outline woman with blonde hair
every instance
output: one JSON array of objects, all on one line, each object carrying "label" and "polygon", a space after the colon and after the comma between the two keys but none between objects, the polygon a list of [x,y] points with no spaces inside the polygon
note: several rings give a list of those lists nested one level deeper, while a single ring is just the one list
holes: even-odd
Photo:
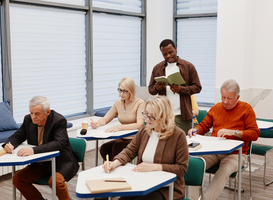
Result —
[{"label": "woman with blonde hair", "polygon": [[[109,165],[109,169],[106,161],[103,166],[103,167],[106,172],[111,171],[120,166],[132,161],[137,155],[137,165],[133,170],[138,172],[161,171],[165,171],[174,173],[177,175],[177,179],[174,183],[174,199],[179,200],[183,200],[185,195],[185,185],[184,176],[187,170],[189,156],[186,138],[184,131],[175,125],[174,120],[175,116],[174,116],[171,104],[169,100],[166,96],[156,96],[147,100],[143,114],[147,122],[147,125],[141,128],[137,134],[122,152],[119,153]],[[164,200],[168,200],[168,187],[164,187],[144,196],[125,197],[121,197],[120,200],[146,200],[151,199]]]},{"label": "woman with blonde hair", "polygon": [[[135,81],[131,78],[125,77],[119,82],[117,91],[119,92],[119,97],[122,99],[117,100],[111,108],[104,117],[100,119],[96,122],[91,121],[91,127],[96,128],[100,126],[103,126],[107,124],[117,116],[119,121],[121,125],[114,126],[107,129],[106,132],[115,132],[123,130],[129,130],[138,129],[144,125],[144,118],[142,114],[144,107],[144,101],[134,96],[136,92],[135,85]],[[100,153],[103,159],[106,160],[106,156],[108,153],[110,161],[111,160],[129,144],[133,136],[124,138],[113,140],[102,145],[100,149]]]}]

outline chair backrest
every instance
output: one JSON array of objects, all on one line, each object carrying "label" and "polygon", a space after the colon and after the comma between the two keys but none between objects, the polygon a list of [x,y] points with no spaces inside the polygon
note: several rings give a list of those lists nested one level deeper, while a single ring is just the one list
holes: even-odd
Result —
[{"label": "chair backrest", "polygon": [[[273,138],[273,129],[269,130],[263,131],[261,131],[259,137],[264,138]],[[264,121],[273,122],[273,120],[269,119],[265,119],[257,118],[257,120]]]},{"label": "chair backrest", "polygon": [[70,143],[74,151],[78,153],[79,158],[78,162],[82,162],[82,167],[84,171],[84,160],[86,149],[86,145],[87,143],[85,139],[79,138],[69,138]]},{"label": "chair backrest", "polygon": [[252,145],[252,141],[249,141],[248,146],[249,148],[247,152],[247,155],[251,155]]},{"label": "chair backrest", "polygon": [[185,185],[192,186],[201,186],[203,185],[203,181],[205,172],[206,166],[205,160],[201,157],[194,157],[190,156],[189,158],[189,162],[187,172],[184,176],[185,181]]},{"label": "chair backrest", "polygon": [[199,113],[197,117],[196,115],[196,117],[198,121],[199,124],[202,120],[203,121],[207,114],[207,111],[205,110],[199,110]]}]

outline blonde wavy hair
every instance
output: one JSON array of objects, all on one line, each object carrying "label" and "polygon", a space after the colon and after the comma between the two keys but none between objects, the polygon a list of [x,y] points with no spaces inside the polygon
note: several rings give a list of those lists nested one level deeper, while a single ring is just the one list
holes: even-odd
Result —
[{"label": "blonde wavy hair", "polygon": [[122,86],[124,89],[128,91],[129,97],[129,101],[133,101],[135,97],[136,91],[135,83],[133,79],[128,77],[124,77],[126,78],[122,78],[119,83],[118,87]]},{"label": "blonde wavy hair", "polygon": [[[146,110],[147,105],[150,105],[154,111],[156,116],[155,117],[159,124],[160,130],[161,128],[161,132],[159,135],[159,139],[160,139],[164,140],[168,138],[173,134],[175,126],[175,118],[171,104],[169,100],[166,96],[158,95],[150,98],[146,101],[144,110]],[[152,129],[147,126],[146,125],[145,129],[150,136],[153,130],[154,129]]]}]

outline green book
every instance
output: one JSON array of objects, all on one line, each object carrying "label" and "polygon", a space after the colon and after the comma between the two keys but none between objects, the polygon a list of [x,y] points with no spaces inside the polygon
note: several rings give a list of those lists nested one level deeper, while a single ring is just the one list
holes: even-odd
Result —
[{"label": "green book", "polygon": [[165,85],[181,85],[185,83],[185,81],[181,75],[180,72],[175,72],[177,73],[170,74],[168,77],[164,76],[156,77],[154,78],[156,82],[163,82],[167,84]]}]

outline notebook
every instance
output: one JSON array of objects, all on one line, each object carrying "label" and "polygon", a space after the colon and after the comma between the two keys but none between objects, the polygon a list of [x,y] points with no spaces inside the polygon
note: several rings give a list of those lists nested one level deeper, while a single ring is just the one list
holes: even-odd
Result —
[{"label": "notebook", "polygon": [[92,180],[88,180],[87,179],[86,184],[91,193],[92,194],[103,193],[117,191],[126,190],[130,190],[132,189],[128,182],[123,178],[111,178],[107,179]]}]

